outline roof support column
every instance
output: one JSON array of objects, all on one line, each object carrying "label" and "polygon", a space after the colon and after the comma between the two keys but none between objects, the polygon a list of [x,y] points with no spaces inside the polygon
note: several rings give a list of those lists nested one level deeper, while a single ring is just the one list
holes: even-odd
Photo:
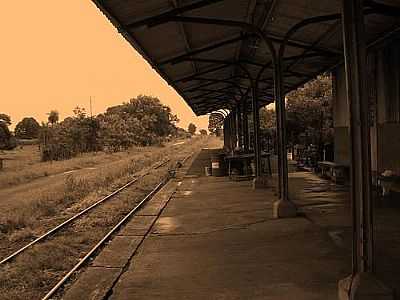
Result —
[{"label": "roof support column", "polygon": [[242,122],[242,118],[241,103],[239,102],[236,107],[236,118],[237,136],[237,145],[239,149],[242,149],[243,147],[243,133]]},{"label": "roof support column", "polygon": [[248,153],[249,151],[249,137],[248,118],[248,112],[247,97],[244,97],[242,107],[243,119],[242,117],[243,139],[243,147],[245,152]]},{"label": "roof support column", "polygon": [[256,179],[261,176],[261,154],[260,139],[259,128],[260,124],[259,117],[259,107],[258,103],[257,86],[256,82],[253,81],[255,80],[251,80],[252,98],[252,105],[253,121],[254,143],[254,153],[255,173]]},{"label": "roof support column", "polygon": [[231,126],[230,124],[231,130],[231,151],[233,152],[235,149],[237,145],[237,134],[236,117],[236,112],[235,108],[233,108],[230,114],[230,118]]},{"label": "roof support column", "polygon": [[224,135],[224,148],[228,151],[229,151],[230,141],[230,131],[229,124],[230,126],[229,119],[229,114],[224,120],[224,129],[223,127]]},{"label": "roof support column", "polygon": [[289,199],[288,194],[288,176],[287,163],[286,130],[286,118],[285,97],[282,88],[283,84],[282,83],[283,79],[281,62],[278,60],[276,67],[275,75],[276,81],[275,85],[276,105],[277,132],[278,146],[279,173],[279,182],[280,192],[279,190],[280,199],[286,201]]},{"label": "roof support column", "polygon": [[288,189],[288,166],[287,155],[286,132],[286,117],[285,100],[282,64],[283,53],[280,53],[277,58],[274,69],[275,95],[277,122],[278,155],[279,184],[279,193],[280,199],[273,203],[273,218],[295,217],[297,214],[297,209],[293,202],[289,200]]},{"label": "roof support column", "polygon": [[373,208],[371,188],[371,164],[370,141],[369,110],[368,96],[367,91],[365,30],[363,10],[363,0],[342,0],[342,22],[345,57],[346,85],[350,116],[351,177],[351,196],[353,231],[353,247],[352,251],[353,259],[352,275],[339,282],[339,299],[394,299],[393,292],[385,286],[374,276],[374,255],[373,250],[374,246],[373,227]]}]

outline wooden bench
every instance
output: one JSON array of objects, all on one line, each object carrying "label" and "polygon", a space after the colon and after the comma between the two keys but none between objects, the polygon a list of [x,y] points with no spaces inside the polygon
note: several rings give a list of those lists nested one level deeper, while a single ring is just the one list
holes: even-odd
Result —
[{"label": "wooden bench", "polygon": [[319,161],[317,164],[320,171],[320,173],[323,178],[327,178],[330,179],[336,183],[343,183],[347,180],[348,174],[348,167],[347,165],[339,164],[333,162],[327,161]]}]

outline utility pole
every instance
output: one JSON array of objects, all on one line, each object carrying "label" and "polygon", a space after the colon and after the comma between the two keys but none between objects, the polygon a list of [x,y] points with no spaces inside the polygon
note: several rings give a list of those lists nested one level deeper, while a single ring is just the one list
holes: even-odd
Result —
[{"label": "utility pole", "polygon": [[90,114],[91,120],[93,118],[92,107],[92,96],[90,96]]}]

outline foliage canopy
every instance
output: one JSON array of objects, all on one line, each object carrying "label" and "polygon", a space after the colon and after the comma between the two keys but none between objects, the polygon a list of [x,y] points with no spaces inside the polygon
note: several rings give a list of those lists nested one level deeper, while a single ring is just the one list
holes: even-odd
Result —
[{"label": "foliage canopy", "polygon": [[38,138],[40,130],[40,124],[32,117],[25,117],[17,124],[15,130],[15,134],[17,138],[26,139],[31,139]]}]

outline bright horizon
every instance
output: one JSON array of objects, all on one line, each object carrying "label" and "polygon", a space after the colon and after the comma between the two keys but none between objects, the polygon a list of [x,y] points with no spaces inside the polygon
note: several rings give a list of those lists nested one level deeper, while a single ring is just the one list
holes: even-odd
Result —
[{"label": "bright horizon", "polygon": [[33,117],[40,122],[47,120],[47,113],[53,109],[59,111],[61,120],[73,114],[72,109],[77,106],[84,107],[89,113],[90,107],[90,97],[92,97],[93,114],[104,112],[107,107],[117,105],[141,94],[158,97],[164,105],[168,105],[180,120],[178,126],[186,129],[190,122],[194,123],[198,129],[208,129],[208,116],[196,117],[184,100],[167,84],[119,33],[91,1],[76,0],[62,1],[47,0],[35,1],[14,0],[3,3],[0,13],[0,34],[2,38],[2,45],[0,49],[0,80],[1,84],[0,95],[0,113],[5,113],[11,116],[13,128],[23,117]]}]

